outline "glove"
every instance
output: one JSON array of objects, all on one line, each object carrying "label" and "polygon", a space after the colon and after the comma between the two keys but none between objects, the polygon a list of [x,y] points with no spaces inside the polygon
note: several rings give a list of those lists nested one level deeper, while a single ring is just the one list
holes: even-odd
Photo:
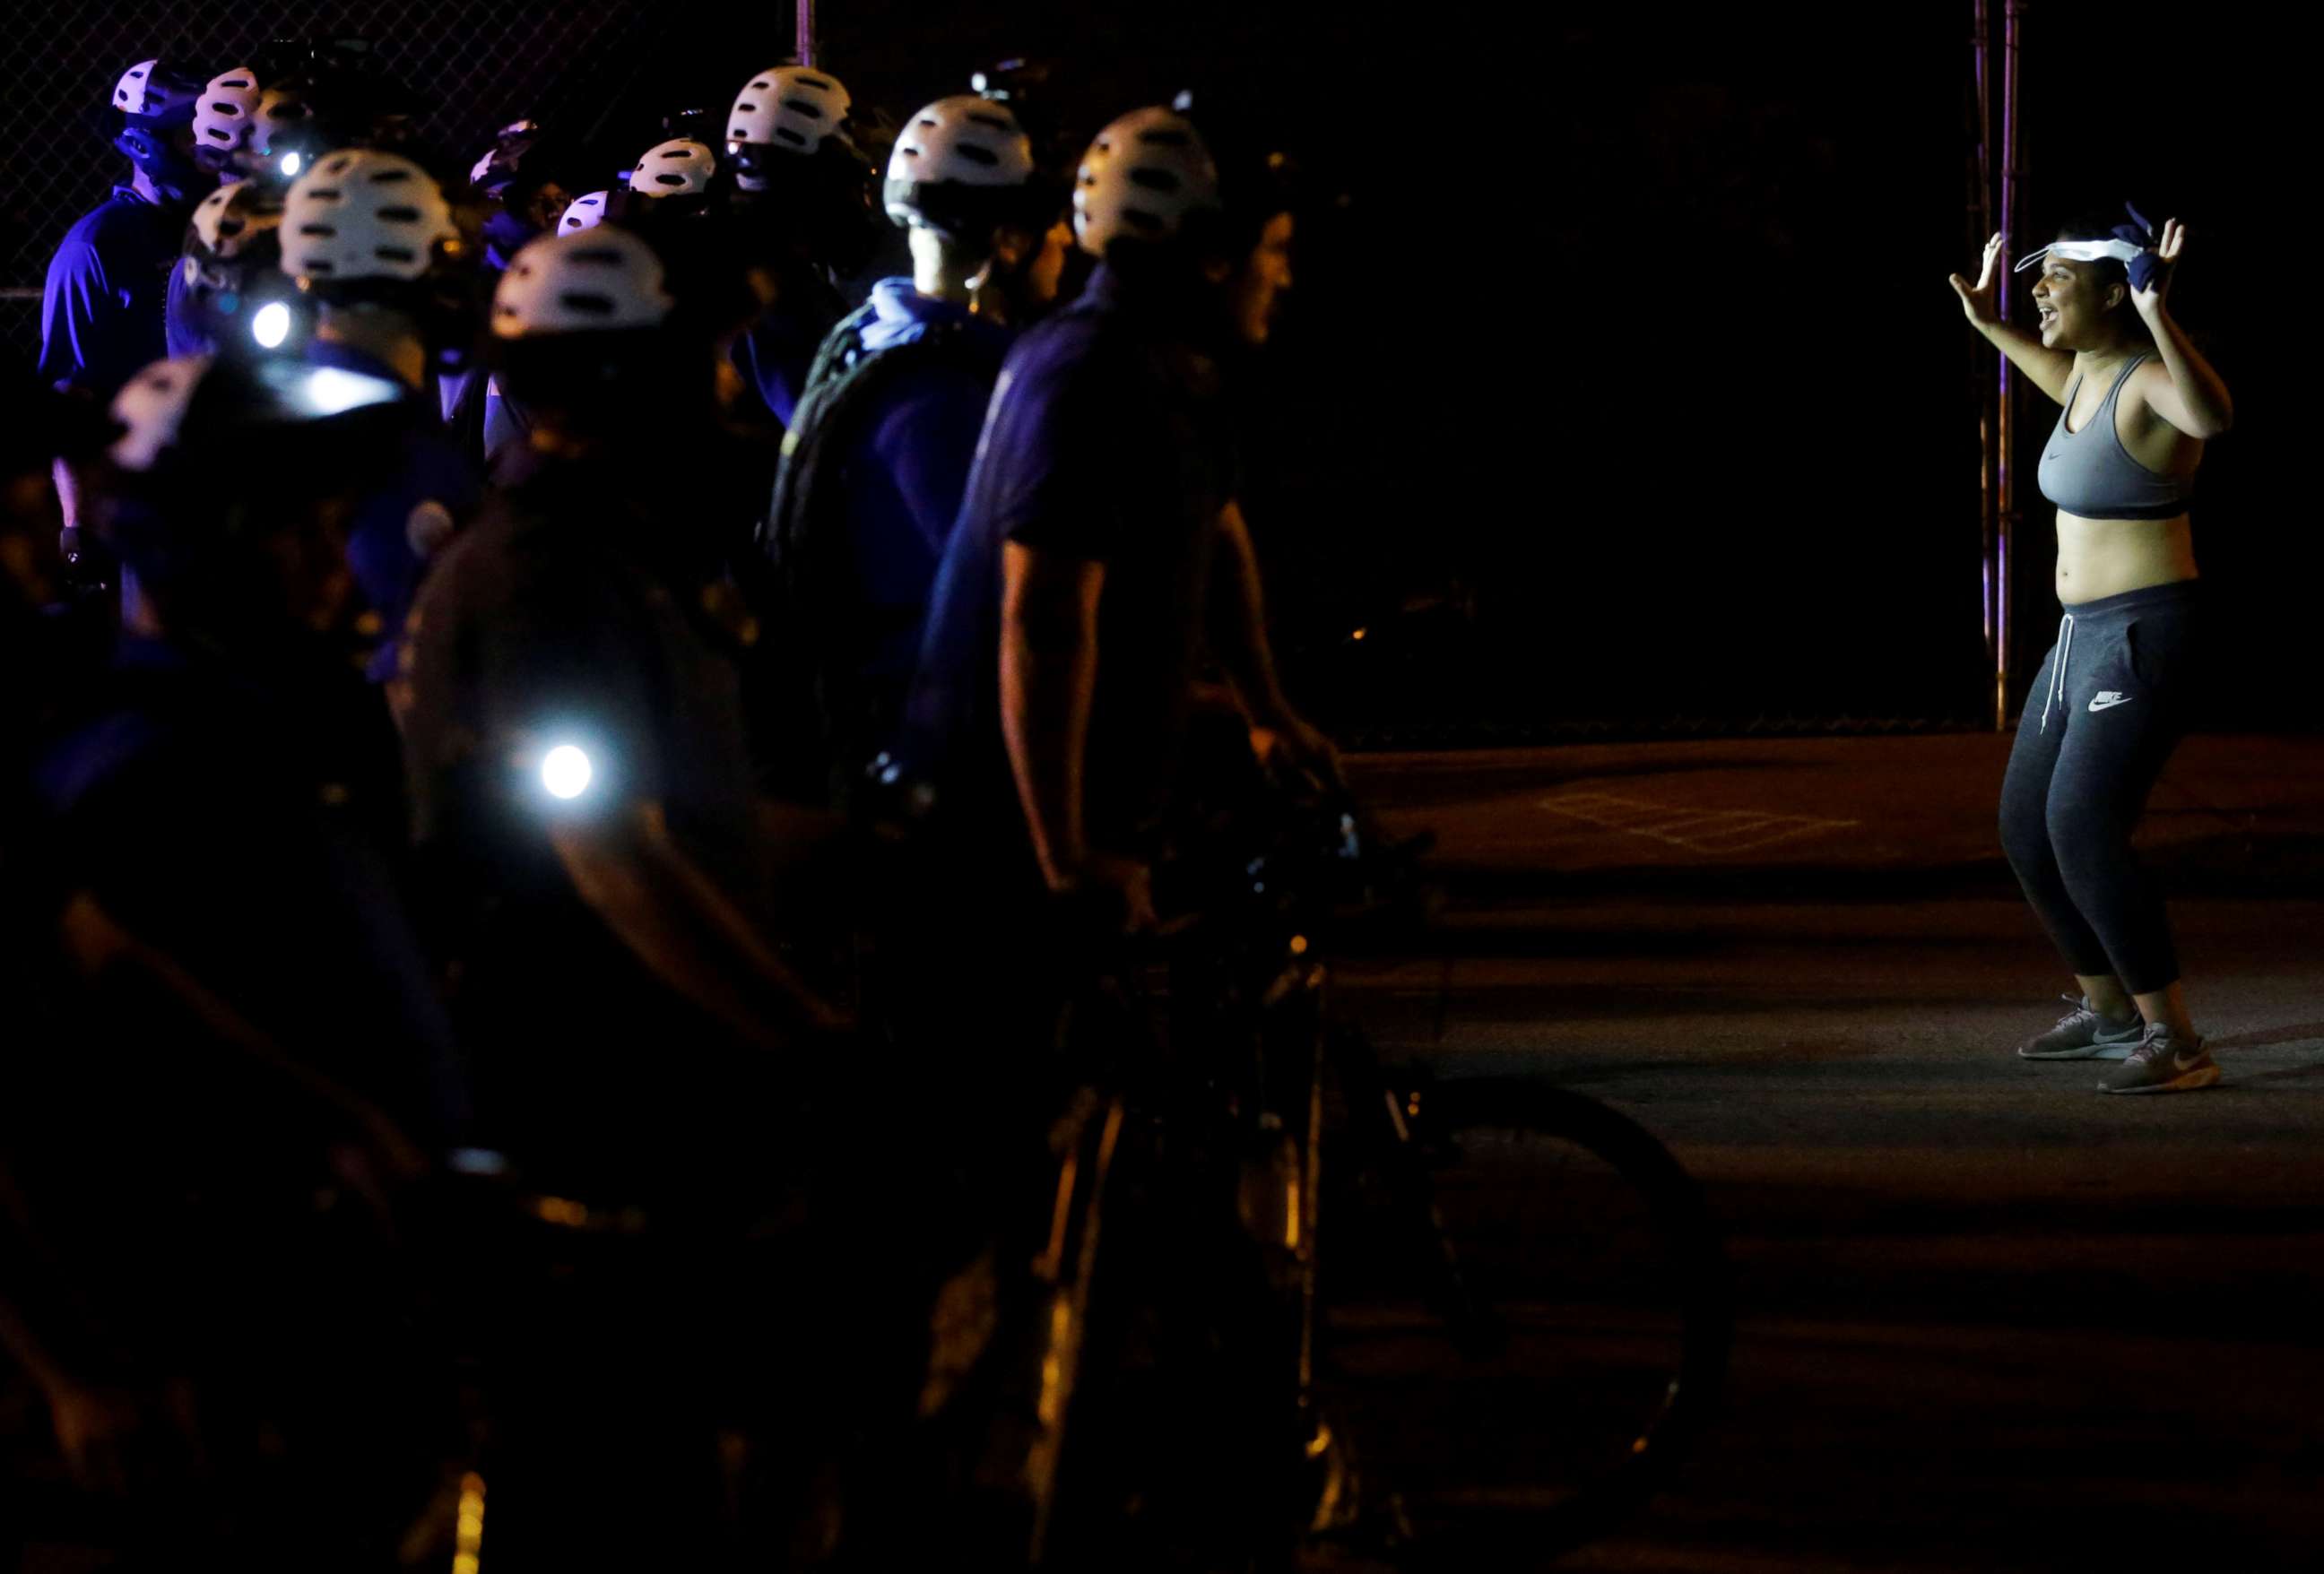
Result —
[{"label": "glove", "polygon": [[2126,202],[2126,209],[2135,224],[2116,226],[2111,233],[2114,237],[2139,248],[2139,252],[2126,265],[2131,285],[2135,292],[2144,293],[2154,288],[2157,280],[2169,270],[2157,253],[2160,239],[2153,225],[2132,205]]}]

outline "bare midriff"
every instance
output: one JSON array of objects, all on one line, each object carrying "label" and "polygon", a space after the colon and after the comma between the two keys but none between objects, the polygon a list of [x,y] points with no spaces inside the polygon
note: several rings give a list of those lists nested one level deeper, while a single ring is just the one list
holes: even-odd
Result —
[{"label": "bare midriff", "polygon": [[2163,520],[2121,520],[2087,519],[2059,510],[2056,516],[2058,548],[2055,569],[2055,591],[2060,603],[2069,606],[2135,590],[2198,577],[2188,513]]}]

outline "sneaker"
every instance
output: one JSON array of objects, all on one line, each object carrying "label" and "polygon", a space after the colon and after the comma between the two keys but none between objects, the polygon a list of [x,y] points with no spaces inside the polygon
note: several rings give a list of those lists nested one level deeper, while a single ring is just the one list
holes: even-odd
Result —
[{"label": "sneaker", "polygon": [[2059,998],[2076,1007],[2052,1029],[2019,1045],[2016,1054],[2023,1058],[2039,1060],[2089,1059],[2126,1060],[2142,1039],[2145,1026],[2135,1014],[2126,1024],[2111,1025],[2090,1007],[2087,998],[2063,994]]},{"label": "sneaker", "polygon": [[2166,1023],[2149,1024],[2140,1043],[2122,1066],[2107,1073],[2098,1085],[2099,1091],[2114,1093],[2151,1093],[2197,1090],[2211,1085],[2219,1080],[2220,1069],[2206,1051],[2205,1042],[2199,1035],[2190,1045],[2178,1041]]}]

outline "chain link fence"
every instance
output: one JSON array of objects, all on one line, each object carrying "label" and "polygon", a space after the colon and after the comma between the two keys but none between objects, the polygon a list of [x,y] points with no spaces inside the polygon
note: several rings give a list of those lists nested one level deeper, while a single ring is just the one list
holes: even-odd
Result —
[{"label": "chain link fence", "polygon": [[[203,78],[250,60],[270,40],[363,38],[381,70],[413,88],[426,106],[418,125],[424,141],[454,155],[481,153],[493,128],[522,114],[586,135],[638,116],[641,104],[663,87],[682,50],[677,8],[631,0],[546,4],[534,0],[377,0],[366,4],[173,5],[28,1],[16,5],[0,51],[0,145],[8,154],[0,181],[0,329],[9,352],[29,361],[38,351],[40,300],[47,263],[66,229],[105,198],[126,164],[101,138],[102,113],[119,75],[139,60],[160,55]],[[751,32],[778,39],[788,25],[772,15]]]}]

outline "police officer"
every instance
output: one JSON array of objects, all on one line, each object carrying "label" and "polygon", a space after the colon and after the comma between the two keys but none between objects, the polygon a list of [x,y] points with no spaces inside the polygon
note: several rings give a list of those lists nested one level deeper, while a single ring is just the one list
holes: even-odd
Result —
[{"label": "police officer", "polygon": [[[745,637],[682,532],[687,428],[708,416],[713,364],[708,345],[668,332],[674,308],[659,258],[638,236],[611,224],[528,244],[496,287],[492,326],[499,376],[530,419],[527,450],[485,514],[432,571],[413,611],[400,694],[417,837],[438,897],[441,949],[464,962],[460,1008],[484,1051],[487,1108],[534,1164],[563,1165],[607,1188],[678,1192],[724,1166],[753,1163],[757,1146],[702,1137],[718,1121],[750,1118],[724,1081],[833,1019],[762,940],[771,900],[730,644]],[[597,1134],[616,1111],[634,1137],[610,1148]]]},{"label": "police officer", "polygon": [[786,65],[758,73],[739,91],[728,119],[727,144],[759,272],[763,310],[733,349],[733,363],[779,426],[788,426],[819,344],[847,308],[834,281],[865,266],[877,238],[877,216],[872,200],[873,173],[849,135],[852,97],[838,78],[815,68]]},{"label": "police officer", "polygon": [[[290,188],[281,227],[281,268],[313,310],[312,331],[300,350],[306,364],[392,379],[440,411],[435,380],[439,368],[464,360],[473,336],[474,254],[440,187],[420,165],[399,153],[350,147],[322,155]],[[364,500],[349,538],[350,564],[376,622],[369,669],[375,681],[392,677],[403,620],[429,558],[474,512],[481,501],[481,485],[468,460],[437,425],[421,425],[402,433],[401,462],[377,492]],[[288,348],[296,347],[294,313],[272,325],[254,315],[251,331]]]},{"label": "police officer", "polygon": [[[1257,720],[1322,754],[1321,739],[1290,710],[1271,677],[1252,554],[1233,501],[1234,464],[1220,395],[1219,350],[1266,322],[1244,275],[1252,253],[1227,222],[1216,167],[1193,123],[1158,106],[1123,116],[1100,133],[1082,161],[1073,198],[1078,239],[1102,263],[1074,304],[1019,341],[1003,370],[957,526],[939,570],[899,752],[905,770],[929,779],[943,813],[974,829],[970,842],[1000,846],[987,894],[1021,898],[1035,891],[1093,900],[1132,930],[1153,922],[1148,861],[1172,780],[1208,619],[1216,612],[1215,648]],[[1224,565],[1229,594],[1213,597],[1213,575]]]},{"label": "police officer", "polygon": [[195,161],[193,124],[198,84],[161,60],[151,59],[125,71],[112,95],[113,145],[131,161],[131,179],[68,231],[49,265],[43,298],[41,373],[56,386],[86,389],[106,399],[134,373],[163,354],[162,300],[188,211],[216,180]]},{"label": "police officer", "polygon": [[923,107],[902,130],[892,154],[883,195],[890,218],[906,228],[915,267],[911,277],[884,279],[825,344],[787,438],[766,539],[786,580],[785,614],[813,688],[825,766],[842,785],[890,741],[917,655],[930,584],[954,520],[995,376],[1016,329],[1053,301],[1070,236],[1062,192],[1037,176],[1027,139],[1008,107],[975,96],[954,96]]},{"label": "police officer", "polygon": [[[92,476],[90,521],[136,575],[124,639],[82,704],[58,721],[33,769],[38,858],[12,870],[9,904],[42,903],[43,972],[71,1042],[7,1056],[4,1146],[68,1297],[43,1381],[75,1467],[127,1491],[135,1552],[162,1566],[209,1566],[231,1542],[262,1566],[374,1566],[425,1496],[400,1487],[444,1416],[427,1413],[400,1302],[378,1283],[373,1210],[465,1125],[464,1080],[394,879],[403,815],[395,744],[383,705],[316,630],[332,621],[346,592],[342,532],[347,502],[409,410],[392,381],[278,363],[195,360],[160,363],[125,383],[114,409],[124,432]],[[269,1530],[254,1539],[222,1505],[270,1500]],[[176,1433],[196,1413],[204,1417],[199,1452]]]},{"label": "police officer", "polygon": [[[108,106],[112,145],[131,161],[130,179],[67,232],[48,266],[42,301],[40,375],[56,388],[81,391],[104,402],[134,373],[166,354],[165,300],[188,212],[216,179],[195,161],[193,121],[198,82],[157,58],[139,62],[122,74]],[[70,557],[79,513],[78,484],[72,468],[60,460],[53,470]]]}]

